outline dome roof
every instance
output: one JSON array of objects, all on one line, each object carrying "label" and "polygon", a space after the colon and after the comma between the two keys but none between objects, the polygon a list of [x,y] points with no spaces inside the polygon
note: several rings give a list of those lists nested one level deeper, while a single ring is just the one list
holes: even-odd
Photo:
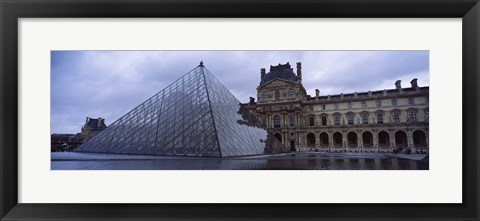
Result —
[{"label": "dome roof", "polygon": [[281,64],[277,65],[279,66],[270,66],[270,72],[266,74],[265,75],[261,80],[260,85],[261,86],[272,80],[276,78],[294,82],[297,81],[297,77],[292,68],[291,68],[289,63],[283,65]]}]

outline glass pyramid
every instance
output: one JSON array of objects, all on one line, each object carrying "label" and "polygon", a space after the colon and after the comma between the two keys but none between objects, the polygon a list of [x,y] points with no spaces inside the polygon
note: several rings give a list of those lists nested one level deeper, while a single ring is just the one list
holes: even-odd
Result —
[{"label": "glass pyramid", "polygon": [[263,154],[285,152],[289,150],[270,134],[256,118],[253,114],[243,107],[237,98],[232,94],[201,64],[147,100],[113,123],[104,130],[74,150],[80,152],[163,155],[194,156],[221,157]]}]

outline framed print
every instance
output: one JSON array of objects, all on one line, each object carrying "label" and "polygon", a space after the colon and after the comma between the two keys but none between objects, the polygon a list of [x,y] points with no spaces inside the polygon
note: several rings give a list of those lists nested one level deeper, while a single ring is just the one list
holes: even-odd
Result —
[{"label": "framed print", "polygon": [[68,219],[245,219],[255,220],[279,218],[333,220],[385,219],[398,220],[431,219],[478,220],[478,97],[480,4],[476,1],[307,1],[303,2],[281,1],[259,2],[213,1],[44,1],[2,1],[1,118],[1,216],[3,220]]}]

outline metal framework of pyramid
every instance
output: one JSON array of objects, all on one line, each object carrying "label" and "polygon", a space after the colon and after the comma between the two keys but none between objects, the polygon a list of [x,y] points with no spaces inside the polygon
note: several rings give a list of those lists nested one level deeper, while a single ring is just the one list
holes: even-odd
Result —
[{"label": "metal framework of pyramid", "polygon": [[232,94],[200,63],[200,65],[135,108],[79,147],[74,151],[85,152],[131,154],[166,155],[221,157],[264,154],[271,153],[285,152],[289,150],[284,146],[266,130],[253,114],[240,104],[239,100]]}]

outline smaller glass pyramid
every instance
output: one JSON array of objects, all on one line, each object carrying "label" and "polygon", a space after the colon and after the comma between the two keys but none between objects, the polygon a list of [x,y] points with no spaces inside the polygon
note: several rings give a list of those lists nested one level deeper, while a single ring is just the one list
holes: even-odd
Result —
[{"label": "smaller glass pyramid", "polygon": [[113,123],[106,129],[74,150],[80,152],[90,152],[132,154],[195,156],[221,157],[264,154],[271,153],[287,152],[288,148],[284,146],[268,132],[256,118],[204,67],[203,63],[147,100]]}]

